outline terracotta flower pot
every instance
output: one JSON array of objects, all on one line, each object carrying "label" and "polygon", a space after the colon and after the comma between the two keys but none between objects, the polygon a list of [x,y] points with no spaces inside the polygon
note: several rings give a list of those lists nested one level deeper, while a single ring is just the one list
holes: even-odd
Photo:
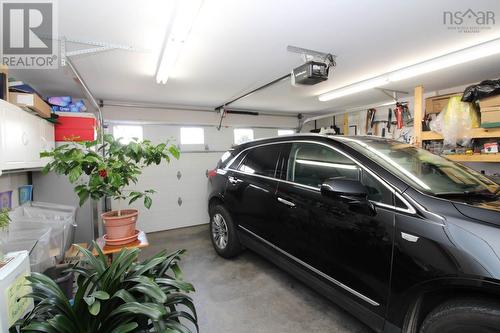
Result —
[{"label": "terracotta flower pot", "polygon": [[112,211],[104,213],[101,216],[103,220],[106,234],[108,239],[117,239],[129,237],[134,235],[136,228],[136,223],[138,216],[138,210],[134,209],[126,209],[121,211],[121,216],[118,216],[118,211]]}]

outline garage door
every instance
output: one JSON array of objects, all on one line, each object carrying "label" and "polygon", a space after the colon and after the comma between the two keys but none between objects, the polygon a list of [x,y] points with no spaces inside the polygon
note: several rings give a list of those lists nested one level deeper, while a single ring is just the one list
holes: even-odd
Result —
[{"label": "garage door", "polygon": [[[234,128],[223,128],[219,131],[212,126],[204,126],[203,130],[204,134],[204,144],[181,144],[181,156],[179,160],[174,160],[168,165],[152,166],[145,169],[137,185],[133,189],[142,190],[153,188],[158,192],[153,195],[153,204],[150,210],[145,209],[141,203],[135,203],[131,206],[140,210],[138,227],[147,232],[152,232],[208,223],[207,204],[207,185],[206,170],[214,168],[222,153],[231,147],[234,141]],[[180,144],[180,132],[182,126],[162,125],[142,125],[143,137],[157,143],[170,139]],[[252,128],[255,138],[277,136],[278,130],[270,128]],[[112,205],[113,209],[117,209],[118,203],[113,201]],[[113,124],[109,125],[109,130],[112,131]],[[126,204],[122,203],[124,209]]]}]

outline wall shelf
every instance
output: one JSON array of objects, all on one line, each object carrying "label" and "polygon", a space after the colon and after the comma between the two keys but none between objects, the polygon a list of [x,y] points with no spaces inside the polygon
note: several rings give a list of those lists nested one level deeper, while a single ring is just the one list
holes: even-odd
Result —
[{"label": "wall shelf", "polygon": [[441,155],[453,161],[460,162],[495,162],[500,163],[500,153],[495,153],[497,154],[479,154],[467,155],[463,154],[447,155]]},{"label": "wall shelf", "polygon": [[[472,134],[472,138],[496,138],[500,137],[500,128],[475,128],[471,130]],[[429,140],[442,140],[443,138],[444,137],[440,134],[436,132],[432,131],[422,131],[421,134],[421,139],[422,141]]]}]

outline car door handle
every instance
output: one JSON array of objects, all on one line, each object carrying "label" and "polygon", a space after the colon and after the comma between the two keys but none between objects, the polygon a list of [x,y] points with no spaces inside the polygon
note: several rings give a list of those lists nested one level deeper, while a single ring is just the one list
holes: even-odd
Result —
[{"label": "car door handle", "polygon": [[284,199],[280,197],[278,197],[277,200],[282,203],[286,205],[291,207],[295,207],[295,204],[292,202]]},{"label": "car door handle", "polygon": [[230,177],[229,175],[228,180],[231,184],[236,184],[242,182],[242,180],[236,178],[231,176]]}]

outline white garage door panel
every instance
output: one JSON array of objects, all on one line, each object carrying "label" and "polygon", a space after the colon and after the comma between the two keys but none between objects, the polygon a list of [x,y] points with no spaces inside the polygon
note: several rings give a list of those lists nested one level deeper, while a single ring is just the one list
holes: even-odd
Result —
[{"label": "white garage door panel", "polygon": [[[233,132],[234,128],[223,128],[219,131],[213,127],[204,127],[205,145],[180,145],[182,153],[179,160],[172,160],[170,164],[163,163],[159,166],[151,166],[144,169],[138,184],[132,190],[143,190],[153,188],[158,192],[153,195],[153,204],[150,210],[145,209],[140,201],[131,206],[140,210],[140,216],[138,222],[138,228],[147,232],[151,232],[190,226],[199,224],[208,223],[207,202],[207,185],[206,170],[213,169],[223,152],[232,146],[234,139]],[[169,139],[176,144],[180,144],[180,126],[160,125],[143,125],[143,137],[155,143],[164,142]],[[277,129],[264,129],[256,128],[253,133],[255,138],[273,137],[277,135]],[[113,201],[113,208],[117,209],[117,205]],[[179,171],[181,175],[180,179],[176,178]],[[180,197],[183,204],[177,204]],[[122,203],[122,209],[128,205]]]}]

